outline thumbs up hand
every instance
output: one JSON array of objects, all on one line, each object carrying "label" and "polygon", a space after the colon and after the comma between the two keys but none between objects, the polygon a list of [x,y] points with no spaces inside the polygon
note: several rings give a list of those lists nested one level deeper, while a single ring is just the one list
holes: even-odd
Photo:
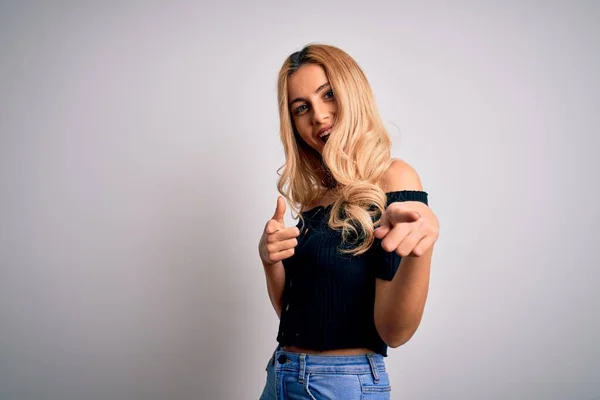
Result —
[{"label": "thumbs up hand", "polygon": [[380,220],[380,226],[375,229],[374,233],[375,237],[382,240],[381,245],[384,250],[388,252],[394,251],[400,256],[412,256],[419,257],[428,251],[433,245],[437,239],[439,234],[439,223],[434,213],[426,204],[416,201],[392,202],[384,211]]},{"label": "thumbs up hand", "polygon": [[272,218],[267,222],[259,243],[259,254],[263,264],[272,265],[284,259],[291,257],[294,253],[294,248],[298,243],[296,238],[300,235],[300,230],[296,227],[285,228],[284,219],[286,208],[285,200],[282,196],[278,196],[276,209]]}]

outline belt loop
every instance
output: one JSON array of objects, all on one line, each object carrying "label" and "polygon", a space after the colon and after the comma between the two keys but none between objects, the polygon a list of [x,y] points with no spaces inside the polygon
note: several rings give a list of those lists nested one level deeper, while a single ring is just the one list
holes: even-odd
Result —
[{"label": "belt loop", "polygon": [[301,384],[304,382],[304,377],[306,365],[306,353],[301,353],[299,357],[299,374],[298,379]]},{"label": "belt loop", "polygon": [[375,362],[374,358],[372,353],[367,353],[366,355],[368,359],[373,377],[374,383],[378,384],[377,383],[379,382],[379,375]]},{"label": "belt loop", "polygon": [[276,354],[280,349],[280,345],[278,345],[274,351],[271,358],[271,365],[274,366],[275,364]]}]

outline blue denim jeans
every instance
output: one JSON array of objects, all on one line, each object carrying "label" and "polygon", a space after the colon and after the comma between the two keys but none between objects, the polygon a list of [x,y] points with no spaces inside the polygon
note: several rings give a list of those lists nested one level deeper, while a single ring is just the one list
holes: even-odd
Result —
[{"label": "blue denim jeans", "polygon": [[382,354],[372,353],[364,355],[344,356],[326,356],[289,352],[285,351],[279,345],[274,352],[266,367],[267,376],[266,383],[260,400],[308,399],[317,400],[369,400],[390,399],[391,386]]}]

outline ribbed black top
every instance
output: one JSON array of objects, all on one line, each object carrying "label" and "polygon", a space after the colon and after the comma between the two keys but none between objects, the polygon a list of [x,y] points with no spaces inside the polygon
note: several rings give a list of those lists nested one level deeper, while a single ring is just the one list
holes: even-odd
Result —
[{"label": "ribbed black top", "polygon": [[[368,348],[387,357],[387,347],[376,331],[374,320],[375,277],[387,280],[392,280],[398,268],[401,258],[394,252],[389,253],[381,248],[381,240],[376,238],[371,248],[360,256],[345,255],[338,252],[338,248],[342,243],[341,232],[333,230],[327,225],[331,205],[315,207],[302,213],[305,220],[305,226],[299,220],[297,226],[301,231],[294,255],[282,261],[287,275],[283,294],[283,304],[277,340],[282,345],[292,345],[320,351],[345,348]],[[387,193],[387,205],[399,201],[418,201],[428,204],[427,193],[422,191],[396,191]]]}]

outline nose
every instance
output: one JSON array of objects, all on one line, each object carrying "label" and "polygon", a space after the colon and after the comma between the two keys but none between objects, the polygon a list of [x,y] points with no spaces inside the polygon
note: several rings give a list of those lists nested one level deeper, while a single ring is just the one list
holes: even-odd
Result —
[{"label": "nose", "polygon": [[323,124],[326,120],[328,120],[330,115],[329,110],[328,110],[326,105],[313,105],[313,122],[315,125],[319,125]]}]

